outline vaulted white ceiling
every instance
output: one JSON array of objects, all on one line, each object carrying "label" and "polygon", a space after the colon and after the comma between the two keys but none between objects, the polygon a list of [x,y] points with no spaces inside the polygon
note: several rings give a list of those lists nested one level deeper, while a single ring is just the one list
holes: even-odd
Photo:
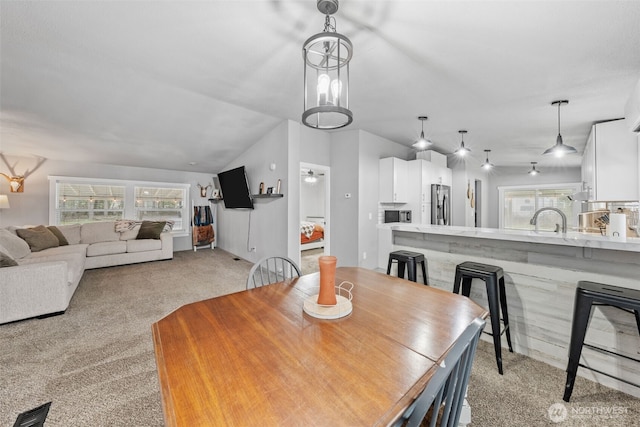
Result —
[{"label": "vaulted white ceiling", "polygon": [[[317,11],[315,0],[211,1],[1,1],[0,151],[4,154],[168,169],[217,172],[285,118],[299,122],[302,111],[302,42],[323,29],[324,17]],[[582,152],[592,123],[623,117],[625,104],[640,76],[640,1],[370,1],[342,0],[335,16],[338,30],[353,41],[350,104],[355,119],[348,129],[361,129],[409,146],[420,133],[419,115],[426,115],[425,130],[439,152],[451,153],[460,142],[459,129],[469,130],[464,140],[479,165],[484,159],[483,149],[491,149],[491,161],[497,165],[579,165],[580,155],[558,160],[540,155],[556,141],[557,109],[549,104],[558,98],[571,101],[561,109],[563,141]]]}]

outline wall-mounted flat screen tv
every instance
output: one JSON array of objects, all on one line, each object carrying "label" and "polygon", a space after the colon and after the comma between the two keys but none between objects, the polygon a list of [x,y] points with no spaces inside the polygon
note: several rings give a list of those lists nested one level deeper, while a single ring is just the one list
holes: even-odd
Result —
[{"label": "wall-mounted flat screen tv", "polygon": [[250,209],[254,208],[252,199],[250,194],[248,182],[244,166],[218,173],[218,178],[225,208],[234,209],[238,209],[243,208]]}]

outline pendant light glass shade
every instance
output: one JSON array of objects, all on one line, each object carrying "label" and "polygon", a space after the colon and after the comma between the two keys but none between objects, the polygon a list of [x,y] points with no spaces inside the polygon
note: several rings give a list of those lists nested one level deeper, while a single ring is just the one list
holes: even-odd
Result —
[{"label": "pendant light glass shade", "polygon": [[349,63],[353,54],[353,46],[349,38],[336,32],[335,19],[330,16],[338,10],[338,0],[317,0],[317,9],[325,15],[324,32],[313,35],[303,44],[304,70],[304,111],[302,115],[302,122],[309,127],[328,130],[342,128],[353,122],[353,115],[349,108]]},{"label": "pendant light glass shade", "polygon": [[558,105],[558,134],[556,140],[556,144],[544,152],[543,155],[553,155],[557,157],[562,157],[567,154],[577,153],[577,151],[574,147],[563,144],[563,139],[560,130],[560,106],[563,104],[568,104],[569,100],[559,100],[551,103],[551,105]]},{"label": "pendant light glass shade", "polygon": [[432,141],[429,141],[431,140],[425,138],[424,133],[424,121],[428,119],[428,117],[426,116],[419,116],[418,119],[422,121],[422,128],[420,136],[418,140],[413,144],[412,145],[413,147],[419,150],[425,150],[428,146],[432,145]]},{"label": "pendant light glass shade", "polygon": [[540,172],[537,170],[535,164],[536,166],[537,162],[531,162],[532,166],[531,170],[528,171],[528,174],[532,176],[535,176],[539,174]]},{"label": "pendant light glass shade", "polygon": [[454,152],[457,156],[463,157],[471,151],[471,150],[465,147],[464,142],[464,135],[468,132],[465,130],[461,130],[457,131],[461,134],[461,141],[460,145]]},{"label": "pendant light glass shade", "polygon": [[489,170],[493,168],[494,166],[489,160],[489,152],[491,152],[491,150],[486,150],[485,148],[484,152],[486,153],[486,159],[484,163],[483,163],[481,167],[486,170]]}]

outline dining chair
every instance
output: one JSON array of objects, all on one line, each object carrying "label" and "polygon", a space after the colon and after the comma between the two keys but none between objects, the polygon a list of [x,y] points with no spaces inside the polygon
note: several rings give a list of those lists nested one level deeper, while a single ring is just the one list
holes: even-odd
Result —
[{"label": "dining chair", "polygon": [[458,424],[479,337],[486,323],[482,318],[476,318],[466,329],[447,354],[424,390],[394,425],[396,427],[401,425],[414,427],[420,425],[428,411],[432,409],[431,418],[426,425],[431,427],[438,426],[456,427]]},{"label": "dining chair", "polygon": [[249,273],[247,281],[246,289],[249,289],[283,281],[290,278],[299,277],[301,274],[300,270],[294,261],[289,258],[280,256],[273,256],[263,258],[254,264]]}]

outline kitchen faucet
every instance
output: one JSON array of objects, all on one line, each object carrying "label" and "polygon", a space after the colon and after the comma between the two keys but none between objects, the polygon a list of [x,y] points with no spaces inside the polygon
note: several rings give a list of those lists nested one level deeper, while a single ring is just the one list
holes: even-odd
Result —
[{"label": "kitchen faucet", "polygon": [[[537,230],[537,218],[540,213],[546,210],[556,211],[561,217],[562,221],[562,233],[567,233],[567,222],[566,215],[560,210],[556,208],[550,207],[544,207],[537,210],[534,214],[530,221],[530,224],[536,226]],[[555,232],[559,232],[559,226],[560,225],[556,224]]]}]

